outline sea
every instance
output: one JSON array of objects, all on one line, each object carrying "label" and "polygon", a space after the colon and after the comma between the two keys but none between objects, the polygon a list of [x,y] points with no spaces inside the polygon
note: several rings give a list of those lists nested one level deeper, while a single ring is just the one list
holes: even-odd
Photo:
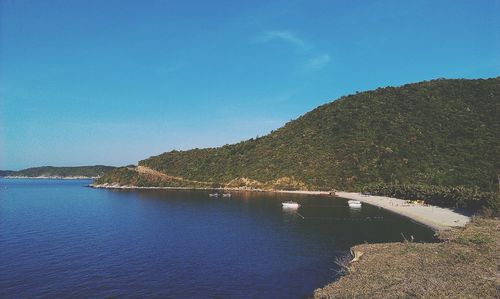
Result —
[{"label": "sea", "polygon": [[[402,217],[364,203],[361,208],[349,208],[347,200],[330,196],[287,194],[264,192],[233,192],[230,198],[209,197],[210,191],[139,190],[97,189],[88,187],[90,180],[0,179],[0,298],[287,298],[307,298],[317,289],[339,278],[340,267],[334,261],[348,254],[351,246],[363,243],[399,242],[413,238],[414,242],[433,241],[433,231]],[[291,199],[302,205],[297,209],[283,209],[281,203]]]}]

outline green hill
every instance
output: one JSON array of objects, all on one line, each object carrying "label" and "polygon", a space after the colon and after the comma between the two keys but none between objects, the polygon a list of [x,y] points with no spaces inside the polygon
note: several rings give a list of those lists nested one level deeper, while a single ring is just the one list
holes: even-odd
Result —
[{"label": "green hill", "polygon": [[13,174],[14,172],[15,174],[15,171],[7,170],[0,170],[0,177],[8,176]]},{"label": "green hill", "polygon": [[8,171],[2,176],[25,177],[59,177],[63,178],[68,177],[99,177],[103,175],[107,172],[116,168],[111,166],[95,165],[97,166],[88,166],[66,167],[57,167],[47,166],[30,168],[18,171]]},{"label": "green hill", "polygon": [[396,87],[388,87],[346,96],[319,107],[265,136],[222,147],[169,152],[140,161],[139,165],[168,175],[170,179],[147,176],[133,168],[120,168],[105,175],[95,183],[134,184],[144,186],[193,186],[193,181],[197,182],[196,186],[245,186],[282,189],[326,189],[359,190],[367,184],[380,183],[405,184],[409,183],[448,186],[476,186],[485,191],[498,190],[498,178],[500,171],[500,77],[491,79],[466,80],[462,79],[454,80],[439,79]]}]

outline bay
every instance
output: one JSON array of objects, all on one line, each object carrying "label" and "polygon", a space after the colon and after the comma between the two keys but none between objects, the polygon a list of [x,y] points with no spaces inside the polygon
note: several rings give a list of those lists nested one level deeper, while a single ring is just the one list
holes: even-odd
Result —
[{"label": "bay", "polygon": [[[233,192],[232,198],[210,198],[207,191],[127,190],[108,190],[88,188],[89,180],[56,180],[0,179],[0,298],[60,297],[160,297],[193,298],[219,297],[230,298],[299,298],[310,295],[314,290],[336,279],[338,267],[334,262],[334,258],[347,254],[351,246],[365,242],[398,242],[411,236],[417,241],[432,241],[433,231],[399,216],[369,205],[363,205],[361,209],[350,209],[345,199],[322,196],[271,193],[267,192]],[[280,203],[286,200],[293,200],[302,204],[298,211],[283,210]]]}]

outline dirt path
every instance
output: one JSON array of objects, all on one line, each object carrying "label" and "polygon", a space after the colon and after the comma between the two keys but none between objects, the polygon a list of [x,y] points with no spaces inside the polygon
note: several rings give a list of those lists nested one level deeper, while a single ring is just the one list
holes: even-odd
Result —
[{"label": "dirt path", "polygon": [[152,169],[148,167],[142,166],[138,166],[134,169],[139,173],[141,174],[150,175],[155,177],[159,177],[165,179],[175,179],[182,180],[182,178],[178,177],[170,176],[161,172]]}]

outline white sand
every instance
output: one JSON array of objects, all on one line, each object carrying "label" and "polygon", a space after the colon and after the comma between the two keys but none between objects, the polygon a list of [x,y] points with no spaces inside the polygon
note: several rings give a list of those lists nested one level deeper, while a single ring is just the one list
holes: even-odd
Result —
[{"label": "white sand", "polygon": [[336,192],[336,196],[343,198],[357,200],[369,204],[383,208],[411,219],[435,230],[445,230],[454,227],[462,227],[471,220],[469,217],[456,212],[450,209],[426,205],[408,204],[405,200],[394,198],[379,196],[367,196],[359,193],[345,192]]}]

